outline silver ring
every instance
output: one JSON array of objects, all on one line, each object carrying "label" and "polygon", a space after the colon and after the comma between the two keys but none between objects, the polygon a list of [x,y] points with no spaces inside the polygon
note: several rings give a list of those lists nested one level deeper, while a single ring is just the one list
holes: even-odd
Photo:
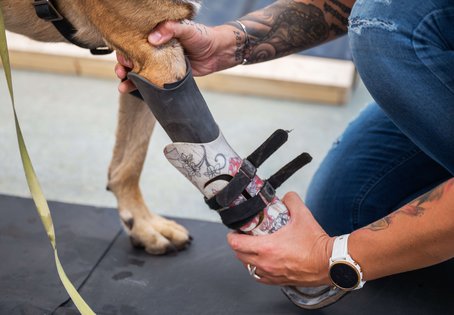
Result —
[{"label": "silver ring", "polygon": [[247,268],[250,275],[256,279],[259,280],[262,278],[255,273],[257,268],[256,266],[249,264],[247,264]]}]

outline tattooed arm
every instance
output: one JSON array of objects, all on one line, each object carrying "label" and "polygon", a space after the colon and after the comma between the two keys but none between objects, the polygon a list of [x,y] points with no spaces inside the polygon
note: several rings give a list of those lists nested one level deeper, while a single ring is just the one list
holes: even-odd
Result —
[{"label": "tattooed arm", "polygon": [[235,56],[237,62],[242,62],[244,58],[248,64],[270,60],[291,54],[317,45],[338,37],[346,33],[348,24],[348,19],[354,0],[337,0],[311,1],[281,0],[261,10],[249,14],[239,19],[246,29],[249,38],[249,42],[244,35],[242,26],[236,22],[227,23],[237,28],[237,50]]},{"label": "tattooed arm", "polygon": [[[148,37],[149,43],[157,47],[167,42],[174,37],[182,44],[189,59],[195,76],[201,76],[236,66],[245,60],[250,64],[269,60],[288,55],[301,50],[307,49],[345,34],[347,30],[348,17],[355,0],[279,0],[267,7],[249,14],[239,19],[246,29],[248,37],[239,23],[233,22],[214,27],[210,27],[190,21],[169,21],[159,25]],[[121,56],[117,56],[119,62],[115,70],[117,75],[121,80],[126,79],[127,70],[133,66]],[[120,84],[119,89],[122,93],[130,92],[135,89],[131,81],[127,80]]]},{"label": "tattooed arm", "polygon": [[362,267],[365,279],[370,280],[398,273],[421,268],[445,261],[454,257],[454,178],[443,184],[384,218],[362,229],[353,232],[349,239],[349,250],[351,255]]}]

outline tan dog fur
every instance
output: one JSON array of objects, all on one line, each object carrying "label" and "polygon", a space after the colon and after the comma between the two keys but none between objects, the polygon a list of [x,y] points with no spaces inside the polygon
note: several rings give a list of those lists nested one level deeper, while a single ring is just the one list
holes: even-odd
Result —
[{"label": "tan dog fur", "polygon": [[[133,71],[143,76],[155,84],[161,86],[166,83],[174,82],[183,77],[186,71],[183,50],[175,41],[163,47],[153,48],[147,42],[148,33],[159,23],[166,20],[179,20],[193,18],[199,1],[168,0],[56,0],[60,13],[74,25],[78,32],[76,37],[79,41],[95,46],[109,46],[118,51],[133,61],[134,65]],[[108,189],[112,191],[117,199],[120,218],[134,245],[144,247],[146,251],[152,254],[162,254],[175,248],[184,248],[189,241],[189,235],[185,228],[172,221],[163,218],[149,211],[144,201],[139,185],[139,180],[145,159],[151,134],[156,120],[151,112],[143,102],[129,95],[121,95],[115,145],[108,175]],[[40,41],[65,41],[51,23],[43,21],[36,16],[32,0],[0,0],[7,29]]]}]

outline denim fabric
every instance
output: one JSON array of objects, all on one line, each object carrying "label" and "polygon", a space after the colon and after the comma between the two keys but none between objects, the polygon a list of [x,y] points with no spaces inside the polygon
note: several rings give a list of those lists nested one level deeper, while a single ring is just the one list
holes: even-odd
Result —
[{"label": "denim fabric", "polygon": [[358,0],[355,5],[350,16],[349,38],[355,64],[366,86],[376,102],[368,106],[348,127],[338,142],[333,146],[314,177],[308,190],[306,203],[322,226],[332,235],[347,233],[377,220],[454,175],[454,2],[450,0],[417,1],[413,0]]}]

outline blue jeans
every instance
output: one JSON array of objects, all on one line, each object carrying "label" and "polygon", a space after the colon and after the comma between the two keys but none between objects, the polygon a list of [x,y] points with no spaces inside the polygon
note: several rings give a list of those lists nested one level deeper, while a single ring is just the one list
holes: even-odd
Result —
[{"label": "blue jeans", "polygon": [[357,0],[350,17],[349,38],[355,64],[361,77],[375,101],[362,111],[333,146],[314,177],[307,193],[306,203],[318,221],[331,236],[350,232],[385,216],[446,180],[454,176],[454,2],[450,0],[417,1],[413,0]]}]

